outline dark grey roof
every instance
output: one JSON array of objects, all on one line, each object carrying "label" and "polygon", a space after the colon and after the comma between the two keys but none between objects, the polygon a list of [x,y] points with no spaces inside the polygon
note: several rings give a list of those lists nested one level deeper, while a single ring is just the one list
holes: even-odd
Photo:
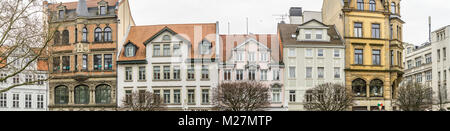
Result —
[{"label": "dark grey roof", "polygon": [[89,16],[88,9],[86,2],[86,0],[79,0],[76,11],[78,17],[79,16]]},{"label": "dark grey roof", "polygon": [[292,16],[302,16],[302,7],[291,7],[289,11],[289,15]]},{"label": "dark grey roof", "polygon": [[332,46],[343,46],[344,44],[341,38],[336,30],[334,25],[326,25],[329,27],[327,32],[330,37],[330,42],[318,41],[297,41],[297,39],[296,38],[292,38],[293,33],[294,34],[298,35],[297,29],[299,25],[300,24],[278,24],[278,28],[280,35],[281,42],[283,46],[288,45],[313,45]]}]

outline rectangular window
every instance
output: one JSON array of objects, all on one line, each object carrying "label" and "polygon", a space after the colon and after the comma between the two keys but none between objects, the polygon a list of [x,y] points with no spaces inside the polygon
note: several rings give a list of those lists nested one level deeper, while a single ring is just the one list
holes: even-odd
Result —
[{"label": "rectangular window", "polygon": [[305,30],[305,39],[310,40],[312,36],[312,30]]},{"label": "rectangular window", "polygon": [[267,70],[261,70],[261,76],[260,80],[264,80],[263,81],[267,80]]},{"label": "rectangular window", "polygon": [[139,103],[144,103],[146,100],[145,95],[146,97],[146,91],[144,90],[140,90],[138,91],[139,95]]},{"label": "rectangular window", "polygon": [[105,54],[104,57],[104,70],[112,70],[113,68],[112,54]]},{"label": "rectangular window", "polygon": [[334,70],[334,78],[339,79],[341,75],[341,72],[339,67],[335,67]]},{"label": "rectangular window", "polygon": [[202,92],[202,103],[205,104],[209,104],[209,90],[207,89],[203,89]]},{"label": "rectangular window", "polygon": [[248,79],[251,80],[256,80],[255,76],[256,74],[256,70],[249,70],[248,75]]},{"label": "rectangular window", "polygon": [[190,65],[189,67],[188,65],[187,76],[188,80],[195,80],[195,70],[194,65]]},{"label": "rectangular window", "polygon": [[236,80],[243,80],[243,70],[236,70]]},{"label": "rectangular window", "polygon": [[5,93],[0,93],[0,108],[2,108],[7,107],[7,94]]},{"label": "rectangular window", "polygon": [[25,82],[27,83],[31,83],[33,80],[33,75],[25,75]]},{"label": "rectangular window", "polygon": [[153,56],[160,56],[160,45],[154,45],[153,48]]},{"label": "rectangular window", "polygon": [[[1,74],[0,77],[2,79],[6,78],[8,75],[6,74]],[[2,81],[0,81],[0,83],[7,83],[7,79],[6,79]]]},{"label": "rectangular window", "polygon": [[432,63],[432,58],[431,54],[432,53],[428,54],[425,55],[426,59],[426,64]]},{"label": "rectangular window", "polygon": [[202,65],[202,79],[209,79],[209,66],[205,65]]},{"label": "rectangular window", "polygon": [[322,49],[318,49],[318,57],[323,57],[324,55],[324,50]]},{"label": "rectangular window", "polygon": [[372,24],[372,38],[380,38],[380,24]]},{"label": "rectangular window", "polygon": [[296,70],[295,69],[297,68],[293,67],[289,67],[289,78],[294,79],[296,78]]},{"label": "rectangular window", "polygon": [[290,48],[289,51],[289,57],[295,57],[296,55],[295,49],[294,48]]},{"label": "rectangular window", "polygon": [[106,15],[107,10],[106,6],[100,6],[100,15]]},{"label": "rectangular window", "polygon": [[64,13],[65,15],[65,11],[63,10],[59,10],[59,17],[57,18],[62,19],[64,19],[65,18]]},{"label": "rectangular window", "polygon": [[319,40],[324,39],[322,38],[323,34],[322,36],[323,32],[322,30],[315,30],[316,35],[316,39]]},{"label": "rectangular window", "polygon": [[133,104],[131,103],[132,97],[132,91],[131,90],[127,90],[125,91],[125,95],[126,99],[125,97],[126,100],[125,100],[127,104]]},{"label": "rectangular window", "polygon": [[306,67],[306,76],[304,77],[308,78],[312,78],[312,67]]},{"label": "rectangular window", "polygon": [[324,67],[318,67],[318,78],[322,78],[320,79],[324,78]]},{"label": "rectangular window", "polygon": [[180,92],[182,91],[178,90],[174,90],[174,103],[176,104],[180,104],[181,102],[181,93]]},{"label": "rectangular window", "polygon": [[390,52],[390,65],[393,66],[394,64],[394,52],[392,49]]},{"label": "rectangular window", "polygon": [[78,55],[73,56],[75,57],[74,60],[74,70],[77,71],[78,71]]},{"label": "rectangular window", "polygon": [[180,56],[181,55],[180,44],[174,44],[173,47],[173,55],[178,56]]},{"label": "rectangular window", "polygon": [[263,62],[267,61],[267,53],[260,53],[260,61],[264,61]]},{"label": "rectangular window", "polygon": [[340,57],[340,50],[339,49],[335,49],[334,52],[334,57]]},{"label": "rectangular window", "polygon": [[132,67],[126,67],[125,70],[126,79],[127,81],[131,81],[132,79]]},{"label": "rectangular window", "polygon": [[243,53],[241,52],[237,52],[236,54],[237,56],[236,57],[237,61],[243,61]]},{"label": "rectangular window", "polygon": [[417,83],[421,83],[422,81],[422,74],[420,73],[418,74],[416,74],[416,81]]},{"label": "rectangular window", "polygon": [[31,107],[32,101],[31,103],[32,99],[31,96],[33,95],[29,94],[25,94],[25,108],[31,108]]},{"label": "rectangular window", "polygon": [[83,58],[81,59],[83,59],[82,64],[82,70],[88,70],[87,66],[88,60],[88,55],[87,54],[83,54]]},{"label": "rectangular window", "polygon": [[273,80],[280,80],[280,70],[278,69],[273,69]]},{"label": "rectangular window", "polygon": [[272,89],[272,102],[280,102],[280,98],[281,90],[279,89]]},{"label": "rectangular window", "polygon": [[146,80],[146,67],[145,66],[141,66],[140,68],[139,66],[139,80]]},{"label": "rectangular window", "polygon": [[355,64],[362,65],[363,65],[363,50],[361,49],[355,49],[355,57],[354,55],[355,59]]},{"label": "rectangular window", "polygon": [[19,94],[13,94],[13,108],[19,108]]},{"label": "rectangular window", "polygon": [[62,61],[63,61],[62,65],[63,67],[63,71],[69,71],[70,69],[70,56],[62,56]]},{"label": "rectangular window", "polygon": [[442,52],[443,50],[443,59],[445,62],[447,54],[446,53],[446,48],[443,48]]},{"label": "rectangular window", "polygon": [[439,63],[440,59],[440,49],[438,49],[437,52],[437,60]]},{"label": "rectangular window", "polygon": [[191,89],[189,90],[188,91],[188,104],[195,104],[195,90]]},{"label": "rectangular window", "polygon": [[296,91],[295,90],[291,90],[290,92],[289,90],[289,101],[292,102],[296,102]]},{"label": "rectangular window", "polygon": [[380,59],[381,61],[380,54],[381,54],[380,50],[372,50],[372,57],[373,65],[381,65]]},{"label": "rectangular window", "polygon": [[37,103],[37,108],[39,109],[43,109],[44,107],[44,95],[40,94],[38,95],[37,96],[37,101],[36,99]]},{"label": "rectangular window", "polygon": [[164,46],[163,44],[163,56],[170,56],[170,45],[169,44],[165,44]]},{"label": "rectangular window", "polygon": [[255,61],[255,53],[251,52],[249,54],[249,61]]},{"label": "rectangular window", "polygon": [[173,76],[175,80],[180,80],[180,76],[181,72],[180,70],[180,66],[174,66],[173,72]]},{"label": "rectangular window", "polygon": [[411,69],[413,64],[412,65],[412,61],[410,60],[408,60],[407,63],[408,69]]},{"label": "rectangular window", "polygon": [[359,22],[355,23],[354,24],[354,37],[362,37],[362,23],[357,23]]},{"label": "rectangular window", "polygon": [[13,84],[19,84],[20,83],[20,79],[19,75],[15,76],[13,78]]},{"label": "rectangular window", "polygon": [[94,55],[94,70],[98,70],[97,71],[102,69],[102,65],[101,67],[102,63],[102,55],[98,54],[99,55]]},{"label": "rectangular window", "polygon": [[153,79],[156,80],[160,80],[161,76],[160,78],[161,75],[160,68],[159,66],[154,66],[153,69]]},{"label": "rectangular window", "polygon": [[225,70],[224,73],[224,80],[227,81],[231,80],[231,70]]},{"label": "rectangular window", "polygon": [[306,49],[306,57],[313,57],[313,53],[312,49]]},{"label": "rectangular window", "polygon": [[170,100],[171,102],[170,97],[170,90],[164,90],[163,93],[164,91],[164,96],[163,97],[165,105],[166,104],[171,103]]},{"label": "rectangular window", "polygon": [[432,71],[427,71],[426,74],[426,79],[427,81],[431,81],[432,79]]},{"label": "rectangular window", "polygon": [[357,0],[357,10],[364,10],[364,0]]},{"label": "rectangular window", "polygon": [[171,78],[170,75],[170,66],[164,66],[163,69],[164,76],[164,80],[169,80]]}]

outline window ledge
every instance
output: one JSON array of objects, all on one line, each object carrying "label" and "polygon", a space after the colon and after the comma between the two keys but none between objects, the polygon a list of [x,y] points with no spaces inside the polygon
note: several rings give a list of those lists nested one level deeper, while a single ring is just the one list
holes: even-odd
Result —
[{"label": "window ledge", "polygon": [[201,79],[201,81],[210,81],[210,79]]},{"label": "window ledge", "polygon": [[123,82],[133,82],[133,80],[126,80]]},{"label": "window ledge", "polygon": [[147,80],[138,80],[138,82],[147,82]]}]

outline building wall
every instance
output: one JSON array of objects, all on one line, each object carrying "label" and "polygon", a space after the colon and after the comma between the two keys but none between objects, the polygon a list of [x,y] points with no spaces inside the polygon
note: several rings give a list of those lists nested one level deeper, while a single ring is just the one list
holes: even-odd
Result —
[{"label": "building wall", "polygon": [[[345,62],[344,51],[345,48],[342,46],[322,46],[318,45],[316,46],[284,46],[283,52],[285,67],[284,79],[285,91],[285,98],[289,105],[289,110],[297,111],[300,110],[305,110],[303,104],[305,101],[305,97],[306,91],[318,85],[326,83],[331,83],[344,84],[345,78],[344,66]],[[324,78],[318,78],[318,67],[324,67]],[[306,68],[311,66],[312,70],[312,78],[306,78]],[[340,70],[340,78],[334,78],[334,68],[339,66]],[[295,78],[290,78],[289,74],[291,66],[296,68]],[[295,95],[296,97],[295,101],[290,101],[290,91],[295,91]],[[306,57],[306,49],[312,49],[312,57]],[[324,56],[322,57],[318,56],[318,50],[323,48],[324,52]],[[334,57],[334,50],[339,50],[341,56],[337,57]],[[294,49],[295,53],[293,56],[289,54],[289,49]]]},{"label": "building wall", "polygon": [[[404,61],[406,62],[404,80],[405,82],[410,81],[418,82],[430,87],[432,87],[432,77],[432,61],[429,63],[426,62],[426,56],[429,55],[433,58],[431,55],[432,55],[432,46],[430,45],[426,45],[424,46],[417,48],[419,49],[414,49],[415,47],[413,46],[409,48],[413,48],[411,52],[405,51],[405,59]],[[421,66],[417,66],[416,63],[419,58],[421,62]],[[406,47],[405,50],[408,50],[408,47]],[[411,65],[410,67],[409,63],[410,61]],[[431,76],[427,78],[427,75]]]},{"label": "building wall", "polygon": [[[439,92],[441,92],[442,101],[443,105],[443,108],[448,108],[450,105],[448,104],[449,102],[449,96],[448,98],[449,90],[449,86],[447,83],[448,79],[449,81],[450,64],[448,58],[449,53],[448,52],[450,40],[449,39],[449,30],[450,30],[449,26],[445,26],[445,27],[439,29],[433,32],[432,33],[432,52],[433,62],[432,66],[433,72],[433,79],[432,83],[433,87],[433,91],[435,92],[434,97],[435,98],[439,100]],[[435,105],[434,109],[439,109],[439,107]],[[438,55],[438,51],[439,49],[439,53]]]}]

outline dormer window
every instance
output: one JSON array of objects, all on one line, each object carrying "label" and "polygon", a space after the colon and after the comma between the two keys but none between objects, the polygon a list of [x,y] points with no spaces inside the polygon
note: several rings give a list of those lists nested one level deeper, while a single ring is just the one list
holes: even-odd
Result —
[{"label": "dormer window", "polygon": [[211,52],[212,44],[208,41],[204,40],[203,42],[202,40],[200,47],[199,45],[200,49],[200,54],[204,55],[212,53]]},{"label": "dormer window", "polygon": [[60,19],[64,19],[65,15],[65,11],[63,10],[59,10],[58,13],[58,18]]},{"label": "dormer window", "polygon": [[100,15],[106,15],[107,13],[107,7],[105,6],[100,6]]},{"label": "dormer window", "polygon": [[171,37],[168,35],[164,35],[162,39],[164,41],[171,41]]},{"label": "dormer window", "polygon": [[125,57],[134,57],[136,53],[136,46],[130,43],[128,43],[125,47]]},{"label": "dormer window", "polygon": [[320,40],[323,39],[323,31],[321,30],[317,30],[315,31],[316,35],[316,39]]}]

